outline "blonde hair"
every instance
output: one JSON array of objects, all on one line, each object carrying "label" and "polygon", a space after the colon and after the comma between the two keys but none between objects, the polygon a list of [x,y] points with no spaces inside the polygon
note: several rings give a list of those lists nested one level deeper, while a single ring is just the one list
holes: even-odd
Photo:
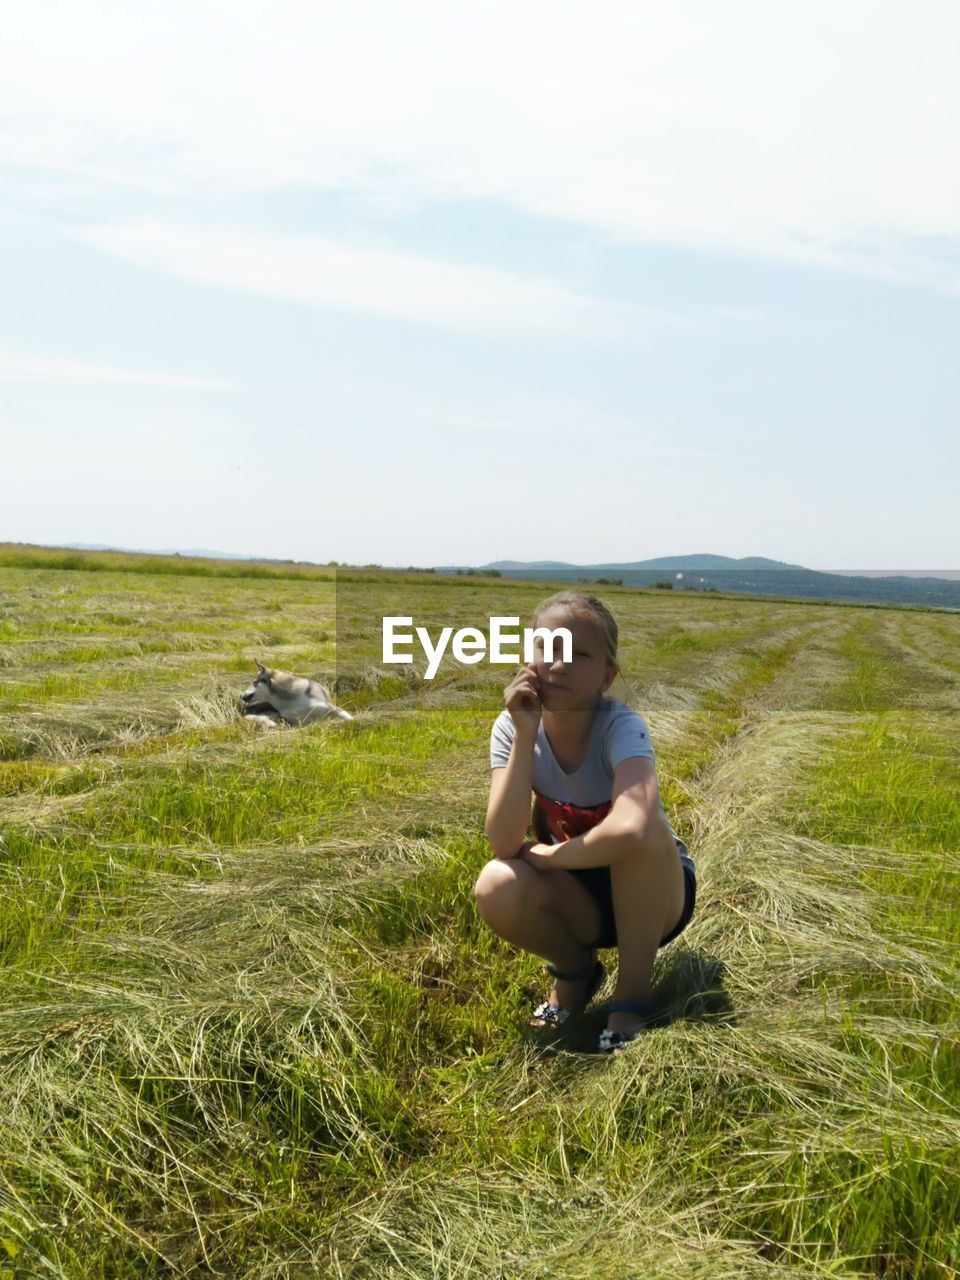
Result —
[{"label": "blonde hair", "polygon": [[618,624],[608,607],[597,596],[571,591],[565,591],[556,594],[540,602],[535,608],[532,615],[533,625],[538,626],[543,615],[551,608],[561,607],[573,616],[588,617],[599,624],[605,641],[607,664],[616,668],[632,696],[633,692],[622,673],[617,658],[619,634]]}]

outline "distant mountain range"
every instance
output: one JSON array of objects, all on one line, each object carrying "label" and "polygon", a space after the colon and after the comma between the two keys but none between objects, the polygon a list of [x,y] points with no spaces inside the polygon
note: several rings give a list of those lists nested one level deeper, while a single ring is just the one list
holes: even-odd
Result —
[{"label": "distant mountain range", "polygon": [[[960,610],[960,570],[930,571],[820,571],[764,557],[735,558],[703,553],[626,562],[580,565],[557,561],[496,561],[478,567],[461,565],[434,566],[435,572],[448,574],[496,570],[506,579],[551,579],[559,582],[590,583],[602,579],[617,581],[628,587],[670,583],[673,590],[714,590],[725,593],[785,596],[799,598],[885,604],[908,604]],[[67,549],[95,551],[132,551],[136,553],[274,564],[292,561],[207,550],[143,550],[73,542]]]},{"label": "distant mountain range", "polygon": [[[210,550],[194,549],[187,550],[171,549],[141,549],[127,548],[104,544],[73,543],[64,545],[65,549],[104,552],[108,551],[161,556],[174,556],[243,561],[266,561],[264,557],[249,556]],[[279,560],[270,560],[271,563],[279,563]]]},{"label": "distant mountain range", "polygon": [[[867,603],[908,604],[960,609],[960,571],[945,571],[944,576],[920,571],[883,573],[844,571],[825,572],[762,557],[734,558],[704,553],[627,562],[581,565],[552,561],[525,562],[502,560],[480,566],[480,571],[497,570],[505,579],[549,579],[561,582],[597,582],[600,578],[636,587],[670,583],[672,589],[767,595]],[[466,572],[465,566],[436,566],[438,573]]]},{"label": "distant mountain range", "polygon": [[739,559],[706,553],[666,557],[600,566],[578,566],[564,562],[552,561],[523,562],[513,561],[498,561],[482,567],[503,570],[517,568],[528,569],[577,570],[598,568],[624,570],[678,570],[682,571],[727,569],[746,570],[756,569],[797,570],[808,572],[804,567],[761,557],[747,557]]}]

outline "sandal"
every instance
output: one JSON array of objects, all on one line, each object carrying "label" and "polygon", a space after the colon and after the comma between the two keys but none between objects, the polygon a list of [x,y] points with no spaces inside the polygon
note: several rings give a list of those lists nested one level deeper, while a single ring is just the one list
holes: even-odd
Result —
[{"label": "sandal", "polygon": [[645,1026],[627,1031],[613,1031],[605,1028],[600,1034],[597,1051],[601,1053],[614,1052],[627,1046],[643,1035],[656,1011],[654,1003],[648,1001],[612,1001],[606,1007],[607,1013],[628,1012],[645,1015]]},{"label": "sandal", "polygon": [[[551,962],[545,965],[547,972],[555,978],[567,981],[586,980],[585,1001],[586,1006],[601,985],[606,975],[606,969],[598,958],[592,965],[586,965],[576,971],[559,971]],[[547,1027],[558,1027],[570,1017],[570,1011],[549,1001],[545,1001],[533,1011],[530,1025],[538,1030]]]}]

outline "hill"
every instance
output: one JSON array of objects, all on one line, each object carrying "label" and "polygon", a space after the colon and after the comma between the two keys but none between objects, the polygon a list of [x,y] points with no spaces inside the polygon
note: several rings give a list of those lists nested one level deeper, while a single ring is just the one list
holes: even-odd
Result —
[{"label": "hill", "polygon": [[[548,577],[559,582],[587,583],[606,578],[618,581],[627,586],[645,587],[668,582],[677,590],[714,590],[722,593],[763,595],[844,602],[915,605],[960,610],[960,581],[945,578],[900,575],[873,576],[825,572],[762,557],[734,558],[704,553],[627,562],[578,565],[555,562],[496,561],[480,567],[485,570],[498,570],[503,578],[522,580]],[[436,566],[438,574],[454,572],[464,566]]]}]

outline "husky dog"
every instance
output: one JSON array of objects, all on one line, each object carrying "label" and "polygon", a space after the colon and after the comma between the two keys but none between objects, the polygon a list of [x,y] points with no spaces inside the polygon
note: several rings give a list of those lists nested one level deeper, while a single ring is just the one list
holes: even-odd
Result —
[{"label": "husky dog", "polygon": [[283,722],[296,725],[303,725],[326,719],[349,720],[353,718],[349,713],[333,704],[329,690],[321,683],[278,670],[258,665],[257,674],[251,686],[240,695],[243,706],[242,715],[265,725]]}]

